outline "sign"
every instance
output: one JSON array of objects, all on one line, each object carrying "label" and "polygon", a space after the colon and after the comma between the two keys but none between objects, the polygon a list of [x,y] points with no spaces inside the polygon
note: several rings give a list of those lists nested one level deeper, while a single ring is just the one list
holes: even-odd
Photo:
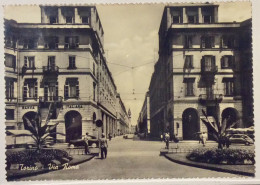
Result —
[{"label": "sign", "polygon": [[83,108],[83,106],[81,105],[68,105],[68,108]]},{"label": "sign", "polygon": [[22,106],[22,109],[35,109],[35,107],[33,106]]}]

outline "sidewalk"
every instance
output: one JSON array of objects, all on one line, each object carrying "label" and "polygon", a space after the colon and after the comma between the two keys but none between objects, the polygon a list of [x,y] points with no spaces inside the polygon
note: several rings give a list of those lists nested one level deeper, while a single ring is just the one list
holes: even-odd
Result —
[{"label": "sidewalk", "polygon": [[[8,170],[6,174],[7,176],[7,181],[10,181],[25,177],[38,175],[39,174],[46,173],[58,170],[61,170],[65,167],[61,164],[58,165],[58,169],[54,169],[44,168],[36,170],[18,170],[20,169],[12,170]],[[90,160],[94,158],[96,156],[94,155],[73,155],[73,159],[69,162],[68,161],[68,166],[75,166],[79,164]]]},{"label": "sidewalk", "polygon": [[254,177],[255,175],[255,166],[253,165],[224,165],[212,164],[196,162],[190,160],[186,158],[187,153],[177,153],[173,154],[164,154],[165,157],[171,161],[181,164],[194,167],[212,170],[221,172],[225,172],[230,173],[237,174],[241,175]]}]

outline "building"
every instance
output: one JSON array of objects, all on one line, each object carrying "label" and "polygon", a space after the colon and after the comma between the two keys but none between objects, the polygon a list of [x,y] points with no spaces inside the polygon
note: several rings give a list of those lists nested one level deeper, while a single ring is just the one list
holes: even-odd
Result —
[{"label": "building", "polygon": [[126,110],[125,106],[121,98],[119,92],[117,95],[117,118],[116,131],[117,135],[120,135],[125,134],[129,132],[131,127],[131,114],[128,114]]},{"label": "building", "polygon": [[[55,131],[66,134],[66,136],[57,135],[55,139],[65,142],[68,142],[73,139],[80,139],[87,131],[90,135],[99,136],[102,132],[106,134],[111,133],[113,134],[117,132],[117,89],[104,57],[104,32],[102,26],[96,7],[92,6],[41,6],[41,23],[18,23],[12,20],[5,20],[5,54],[6,108],[6,129],[15,131],[20,130],[26,130],[26,126],[24,123],[24,117],[33,118],[39,108],[42,118],[45,119],[50,107],[52,114],[50,125],[60,122]],[[102,128],[98,128],[95,124],[95,120],[102,120],[103,124]]]},{"label": "building", "polygon": [[[219,107],[221,119],[229,117],[234,121],[240,121],[237,127],[248,127],[253,125],[252,72],[251,24],[251,19],[243,22],[218,22],[218,5],[209,3],[203,4],[193,4],[166,6],[164,10],[159,31],[159,59],[155,65],[149,88],[150,102],[151,135],[158,137],[164,132],[167,131],[181,139],[188,140],[196,139],[196,133],[205,131],[210,133],[200,118],[203,118],[202,110],[206,110],[205,111],[211,120],[216,112],[216,107]],[[209,133],[209,139],[213,139]]]},{"label": "building", "polygon": [[146,135],[150,134],[150,102],[149,93],[148,91],[145,95],[145,99],[140,113],[139,114],[137,126],[138,128],[138,132],[141,133],[145,133]]}]

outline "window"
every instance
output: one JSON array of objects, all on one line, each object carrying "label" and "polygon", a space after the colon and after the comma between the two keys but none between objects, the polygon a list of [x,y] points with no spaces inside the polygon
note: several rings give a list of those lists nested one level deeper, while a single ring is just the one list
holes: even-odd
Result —
[{"label": "window", "polygon": [[188,23],[196,23],[197,22],[196,19],[197,16],[188,16]]},{"label": "window", "polygon": [[16,42],[13,36],[6,36],[5,39],[5,46],[8,47],[15,48],[16,46]]},{"label": "window", "polygon": [[93,73],[95,76],[96,71],[95,73],[95,63],[93,63]]},{"label": "window", "polygon": [[70,23],[69,24],[73,23],[73,17],[71,16],[66,16],[66,23]]},{"label": "window", "polygon": [[205,57],[204,55],[202,59],[202,63],[201,65],[202,71],[207,72],[214,72],[216,70],[215,61],[215,56],[207,55]]},{"label": "window", "polygon": [[79,98],[79,83],[77,78],[67,78],[66,82],[65,83],[64,96],[66,99],[71,98]]},{"label": "window", "polygon": [[225,55],[227,56],[223,56],[221,59],[221,68],[224,69],[232,69],[234,62],[234,56]]},{"label": "window", "polygon": [[5,65],[6,67],[15,68],[16,66],[16,57],[14,55],[6,54],[5,55]]},{"label": "window", "polygon": [[93,83],[93,101],[97,100],[96,99],[96,83]]},{"label": "window", "polygon": [[192,69],[193,67],[193,56],[191,55],[186,55],[185,58],[185,63],[184,68],[187,69]]},{"label": "window", "polygon": [[23,97],[24,101],[28,99],[37,99],[38,93],[38,87],[37,80],[35,79],[25,79],[24,85],[23,88]]},{"label": "window", "polygon": [[221,47],[224,48],[234,48],[235,44],[235,40],[233,36],[223,36],[221,40]]},{"label": "window", "polygon": [[224,87],[225,95],[226,96],[233,96],[234,94],[234,79],[232,78],[223,78]]},{"label": "window", "polygon": [[187,48],[192,48],[192,36],[190,35],[185,35],[185,40],[184,47]]},{"label": "window", "polygon": [[68,69],[76,69],[76,57],[74,56],[69,56],[69,65]]},{"label": "window", "polygon": [[212,23],[213,21],[212,20],[212,16],[210,15],[204,15],[203,18],[203,22],[206,23]]},{"label": "window", "polygon": [[185,88],[185,96],[194,96],[194,86],[195,78],[184,78]]},{"label": "window", "polygon": [[204,36],[202,37],[201,38],[201,48],[214,48],[215,46],[215,40],[214,36]]},{"label": "window", "polygon": [[89,22],[89,17],[87,16],[82,16],[81,19],[83,24],[88,24]]},{"label": "window", "polygon": [[44,48],[47,49],[58,49],[59,42],[59,38],[57,37],[45,37],[44,40],[45,41]]},{"label": "window", "polygon": [[74,36],[70,37],[65,37],[65,48],[70,49],[74,49],[79,47],[79,38],[77,36]]},{"label": "window", "polygon": [[53,71],[55,71],[56,64],[55,63],[55,56],[48,56],[48,70]]},{"label": "window", "polygon": [[35,69],[35,57],[33,56],[25,56],[24,59],[24,67],[28,69]]},{"label": "window", "polygon": [[177,23],[181,23],[182,22],[181,17],[181,11],[179,10],[173,10],[172,13],[172,20],[173,24]]},{"label": "window", "polygon": [[50,16],[49,19],[50,24],[54,24],[59,22],[56,20],[58,20],[56,16]]},{"label": "window", "polygon": [[25,38],[23,41],[23,49],[35,49],[37,46],[37,39],[33,38]]},{"label": "window", "polygon": [[6,81],[6,90],[5,88],[6,92],[5,90],[6,94],[6,99],[14,99],[14,83],[15,79],[10,78],[6,78],[5,83]]},{"label": "window", "polygon": [[6,111],[6,118],[5,116],[6,120],[14,120],[14,109],[5,109]]}]

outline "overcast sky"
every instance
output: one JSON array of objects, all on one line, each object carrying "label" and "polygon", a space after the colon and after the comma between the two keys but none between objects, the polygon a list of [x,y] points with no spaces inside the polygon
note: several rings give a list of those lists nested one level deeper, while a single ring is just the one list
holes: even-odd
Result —
[{"label": "overcast sky", "polygon": [[[115,81],[118,91],[120,94],[127,109],[131,108],[132,116],[132,124],[135,125],[144,100],[145,93],[147,92],[150,82],[151,75],[153,71],[153,67],[158,57],[158,32],[164,6],[163,4],[151,5],[145,4],[147,5],[98,5],[97,8],[104,30],[105,43],[104,44],[108,65]],[[234,3],[219,3],[219,22],[225,22],[242,21],[251,18],[251,2],[238,2]],[[35,6],[8,6],[4,8],[5,13],[4,16],[8,19],[13,19],[19,22],[30,22],[35,23],[40,22],[40,8]]]}]

